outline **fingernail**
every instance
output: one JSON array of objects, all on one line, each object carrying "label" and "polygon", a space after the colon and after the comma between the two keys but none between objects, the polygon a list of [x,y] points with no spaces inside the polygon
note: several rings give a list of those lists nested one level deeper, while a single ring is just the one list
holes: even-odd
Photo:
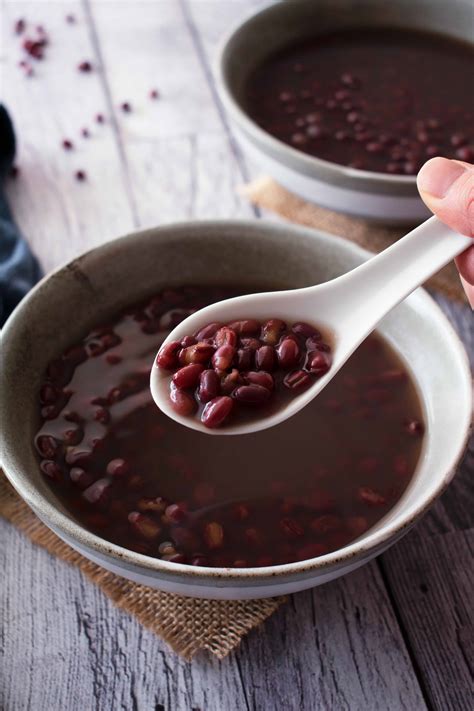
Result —
[{"label": "fingernail", "polygon": [[444,198],[451,187],[466,170],[464,166],[454,161],[439,157],[429,161],[423,166],[418,174],[417,183],[419,190],[430,194],[436,198]]}]

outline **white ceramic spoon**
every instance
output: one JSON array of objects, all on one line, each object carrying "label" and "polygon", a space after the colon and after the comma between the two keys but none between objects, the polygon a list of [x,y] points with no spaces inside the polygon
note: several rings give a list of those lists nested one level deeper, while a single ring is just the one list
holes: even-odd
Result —
[{"label": "white ceramic spoon", "polygon": [[269,428],[294,415],[317,396],[344,364],[354,351],[385,315],[416,288],[455,257],[474,243],[470,238],[454,232],[436,218],[432,217],[388,248],[348,273],[320,285],[299,289],[246,295],[218,302],[198,311],[181,322],[169,335],[164,342],[180,340],[186,335],[190,335],[212,322],[228,323],[240,319],[255,319],[263,321],[272,318],[279,318],[290,324],[299,321],[304,321],[330,332],[333,337],[333,363],[329,371],[311,386],[288,401],[278,410],[268,413],[263,408],[261,418],[213,429],[204,426],[198,418],[182,416],[173,411],[169,398],[170,372],[153,365],[150,383],[152,395],[157,406],[172,419],[188,427],[212,435],[239,435]]}]

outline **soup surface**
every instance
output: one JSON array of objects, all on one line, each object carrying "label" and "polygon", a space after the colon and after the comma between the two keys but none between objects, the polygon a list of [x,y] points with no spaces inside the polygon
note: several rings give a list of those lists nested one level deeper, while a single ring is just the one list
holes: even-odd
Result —
[{"label": "soup surface", "polygon": [[269,57],[250,77],[246,87],[245,104],[248,112],[260,126],[279,139],[306,153],[336,163],[370,171],[414,175],[426,160],[437,155],[468,161],[474,160],[474,94],[466,88],[472,85],[474,51],[471,46],[439,35],[386,28],[375,30],[354,30],[335,33],[293,46]]},{"label": "soup surface", "polygon": [[157,349],[171,328],[193,311],[219,299],[238,295],[239,289],[187,288],[162,291],[144,303],[134,305],[91,333],[49,365],[40,393],[41,426],[35,440],[43,474],[74,517],[99,536],[135,551],[170,561],[199,565],[245,567],[278,564],[322,555],[341,547],[363,534],[391,509],[409,484],[420,454],[424,431],[420,404],[415,387],[396,354],[379,335],[370,336],[314,402],[292,418],[271,429],[245,436],[212,437],[179,425],[162,414],[150,399],[149,376]]}]

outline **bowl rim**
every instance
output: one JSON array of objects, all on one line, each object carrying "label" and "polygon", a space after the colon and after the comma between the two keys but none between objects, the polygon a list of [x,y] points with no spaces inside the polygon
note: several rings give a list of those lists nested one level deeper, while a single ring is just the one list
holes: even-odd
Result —
[{"label": "bowl rim", "polygon": [[[339,184],[344,180],[344,187],[357,191],[365,192],[369,190],[382,194],[394,194],[402,196],[418,197],[416,175],[401,175],[358,169],[310,155],[277,138],[258,125],[242,107],[235,95],[226,77],[226,63],[231,53],[230,47],[233,39],[253,25],[256,19],[266,14],[271,15],[280,13],[283,3],[273,1],[256,10],[252,10],[234,24],[219,43],[214,61],[214,72],[220,97],[225,107],[236,124],[249,140],[253,141],[258,149],[271,154],[277,160],[285,164],[290,163],[292,169],[310,178],[324,180],[331,184]],[[311,0],[297,0],[301,5],[310,4]]]},{"label": "bowl rim", "polygon": [[[348,563],[355,557],[367,559],[409,529],[426,511],[450,483],[467,444],[471,429],[472,399],[472,382],[468,358],[462,343],[445,315],[424,289],[418,288],[409,298],[430,309],[434,317],[450,335],[450,341],[458,360],[457,369],[466,386],[466,411],[459,428],[460,436],[454,460],[448,469],[439,474],[436,484],[432,484],[406,511],[400,511],[396,519],[374,532],[369,532],[346,546],[324,555],[302,561],[257,568],[215,568],[168,562],[138,553],[110,542],[89,531],[69,515],[59,510],[53,501],[40,491],[34,481],[26,472],[18,458],[9,454],[4,445],[5,433],[1,432],[3,471],[13,487],[45,524],[101,557],[112,558],[120,565],[134,569],[138,567],[159,578],[178,579],[204,585],[211,581],[229,583],[241,581],[261,585],[267,581],[283,579],[297,575],[323,572]],[[232,230],[271,235],[276,232],[287,236],[291,231],[296,239],[300,236],[333,244],[359,258],[368,259],[372,253],[341,237],[319,230],[293,225],[272,223],[264,220],[222,219],[218,220],[198,220],[178,222],[132,232],[101,244],[64,263],[42,278],[20,303],[5,323],[2,334],[2,348],[27,310],[29,302],[37,298],[44,284],[61,272],[72,274],[82,270],[81,262],[93,254],[97,256],[117,247],[133,248],[134,239],[139,235],[153,234],[155,240],[165,235],[206,231]],[[0,372],[0,389],[3,393],[8,390],[7,377],[3,368]],[[1,408],[6,414],[5,397],[2,397]]]}]

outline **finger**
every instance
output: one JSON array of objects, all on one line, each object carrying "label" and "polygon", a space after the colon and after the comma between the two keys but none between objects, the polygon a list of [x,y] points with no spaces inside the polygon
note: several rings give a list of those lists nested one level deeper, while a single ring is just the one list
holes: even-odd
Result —
[{"label": "finger", "polygon": [[[474,166],[463,162],[438,157],[430,160],[421,169],[417,178],[418,189],[422,198],[426,204],[439,218],[453,229],[469,236],[474,236]],[[456,261],[459,270],[465,281],[469,284],[474,284],[474,247],[461,254]]]}]

